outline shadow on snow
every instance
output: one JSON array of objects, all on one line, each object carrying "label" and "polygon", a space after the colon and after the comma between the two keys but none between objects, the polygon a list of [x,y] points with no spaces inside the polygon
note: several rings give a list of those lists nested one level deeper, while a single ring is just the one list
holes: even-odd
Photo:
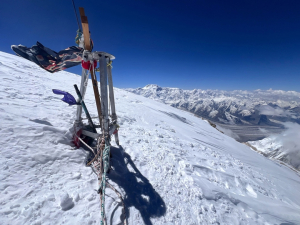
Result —
[{"label": "shadow on snow", "polygon": [[[152,225],[150,218],[159,217],[164,215],[166,211],[166,207],[164,202],[160,195],[157,193],[150,183],[149,180],[142,175],[133,162],[129,154],[127,154],[121,146],[119,148],[111,147],[111,156],[112,154],[111,163],[112,167],[107,177],[121,187],[125,193],[124,200],[126,217],[129,218],[130,214],[128,208],[133,206],[139,211],[141,216],[143,220],[146,225]],[[132,169],[128,170],[130,166]]]}]

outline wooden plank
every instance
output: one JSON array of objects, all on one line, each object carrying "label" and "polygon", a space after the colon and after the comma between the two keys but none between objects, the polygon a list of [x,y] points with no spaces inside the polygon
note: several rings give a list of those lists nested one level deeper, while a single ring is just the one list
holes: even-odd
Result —
[{"label": "wooden plank", "polygon": [[[79,9],[81,20],[83,32],[84,36],[85,50],[91,51],[90,38],[89,28],[88,24],[88,20],[86,16],[85,15],[84,8],[80,7]],[[98,84],[96,76],[93,70],[90,71],[93,85],[94,94],[97,108],[99,120],[99,123],[102,124],[102,118],[101,103],[100,99],[99,94]]]},{"label": "wooden plank", "polygon": [[90,39],[90,35],[89,30],[88,21],[87,17],[86,17],[84,12],[84,8],[81,7],[79,8],[81,20],[83,32],[84,37],[84,41],[85,49],[91,51]]},{"label": "wooden plank", "polygon": [[79,7],[79,9],[80,15],[85,16],[84,8],[83,7]]}]

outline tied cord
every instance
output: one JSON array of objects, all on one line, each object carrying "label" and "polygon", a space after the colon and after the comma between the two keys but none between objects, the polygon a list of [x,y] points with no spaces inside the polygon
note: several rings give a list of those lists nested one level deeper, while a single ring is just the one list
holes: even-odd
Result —
[{"label": "tied cord", "polygon": [[114,61],[109,60],[108,64],[107,62],[107,67],[109,67],[114,68],[112,66],[112,62]]},{"label": "tied cord", "polygon": [[101,225],[103,225],[105,220],[105,197],[106,179],[106,174],[109,169],[109,162],[110,148],[110,144],[108,139],[106,139],[105,142],[105,147],[103,151],[103,154],[102,158],[103,162],[103,169],[101,185],[99,189],[100,190],[102,191],[101,213],[102,218],[101,221]]},{"label": "tied cord", "polygon": [[81,30],[79,28],[77,31],[77,34],[75,38],[75,42],[78,46],[80,42],[81,37],[82,39],[82,34],[83,34]]},{"label": "tied cord", "polygon": [[74,11],[75,13],[78,26],[78,29],[81,30],[80,27],[78,18],[75,5],[74,0],[72,0]]}]

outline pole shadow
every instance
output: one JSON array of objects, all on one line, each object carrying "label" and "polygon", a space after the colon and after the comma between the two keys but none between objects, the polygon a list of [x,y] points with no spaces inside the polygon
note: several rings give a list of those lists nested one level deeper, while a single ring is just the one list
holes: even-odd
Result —
[{"label": "pole shadow", "polygon": [[[161,217],[166,213],[166,207],[165,203],[160,195],[158,194],[150,183],[149,180],[142,175],[133,162],[129,154],[125,152],[123,148],[120,146],[117,148],[111,146],[111,156],[112,154],[111,163],[111,169],[107,177],[121,187],[125,192],[124,200],[126,217],[129,218],[130,215],[129,208],[133,206],[139,211],[141,216],[143,220],[146,225],[152,225],[150,218]],[[132,167],[133,173],[129,170],[128,166]]]}]

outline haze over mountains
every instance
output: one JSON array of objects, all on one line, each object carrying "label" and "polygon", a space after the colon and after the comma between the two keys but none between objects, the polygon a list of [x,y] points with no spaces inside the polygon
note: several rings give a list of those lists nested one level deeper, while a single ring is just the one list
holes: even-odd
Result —
[{"label": "haze over mountains", "polygon": [[[230,130],[237,135],[236,139],[240,141],[252,141],[260,139],[266,136],[259,128],[263,128],[271,133],[281,133],[284,129],[283,122],[292,122],[300,124],[300,93],[293,91],[271,90],[266,90],[244,91],[240,90],[230,91],[193,89],[195,90],[184,90],[176,88],[161,87],[157,85],[150,84],[142,88],[132,89],[126,89],[129,91],[152,99],[157,100],[177,108],[189,111],[198,116],[208,119],[226,129]],[[241,126],[247,127],[248,131],[241,131]]]}]

